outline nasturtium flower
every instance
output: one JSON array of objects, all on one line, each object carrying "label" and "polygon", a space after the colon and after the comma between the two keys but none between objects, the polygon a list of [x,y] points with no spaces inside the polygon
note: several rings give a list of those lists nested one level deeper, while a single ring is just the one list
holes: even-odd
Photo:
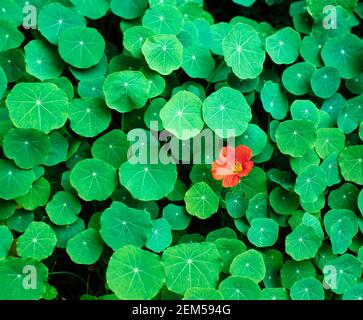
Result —
[{"label": "nasturtium flower", "polygon": [[245,146],[241,145],[235,148],[229,146],[223,147],[219,154],[218,159],[212,163],[212,170],[213,178],[217,180],[222,180],[222,185],[225,187],[234,187],[240,182],[241,178],[248,175],[252,169],[254,165],[254,161],[251,161],[252,155],[252,150]]}]

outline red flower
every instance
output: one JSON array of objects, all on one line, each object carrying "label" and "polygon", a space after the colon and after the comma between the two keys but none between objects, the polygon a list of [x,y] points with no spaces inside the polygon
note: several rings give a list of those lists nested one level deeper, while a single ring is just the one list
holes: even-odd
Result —
[{"label": "red flower", "polygon": [[252,155],[252,150],[246,146],[240,145],[235,149],[229,146],[222,148],[219,154],[219,158],[212,163],[212,174],[214,179],[218,180],[222,180],[222,185],[225,187],[233,187],[237,185],[240,181],[241,177],[248,175],[252,169],[254,165],[254,161],[251,161]]}]

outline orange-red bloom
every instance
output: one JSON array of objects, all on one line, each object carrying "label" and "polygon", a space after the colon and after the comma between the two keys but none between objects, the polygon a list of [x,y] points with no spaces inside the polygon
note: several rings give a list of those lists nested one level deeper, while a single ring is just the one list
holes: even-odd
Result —
[{"label": "orange-red bloom", "polygon": [[214,179],[218,180],[222,180],[222,185],[225,187],[233,187],[237,185],[240,181],[241,177],[248,175],[252,169],[254,165],[254,161],[251,161],[252,155],[252,150],[246,146],[240,145],[235,149],[229,146],[221,148],[218,159],[212,163],[212,174]]}]

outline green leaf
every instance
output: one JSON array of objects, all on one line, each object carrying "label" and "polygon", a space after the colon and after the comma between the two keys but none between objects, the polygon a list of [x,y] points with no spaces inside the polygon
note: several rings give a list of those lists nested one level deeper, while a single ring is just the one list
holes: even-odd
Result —
[{"label": "green leaf", "polygon": [[66,7],[61,4],[57,2],[53,2],[46,5],[40,10],[38,20],[38,27],[41,34],[51,43],[55,45],[58,44],[59,37],[66,29],[74,27],[86,27],[86,21],[84,17],[78,14],[74,8],[70,7]]},{"label": "green leaf", "polygon": [[290,293],[292,300],[324,300],[324,289],[321,283],[317,279],[310,277],[296,281],[294,284],[291,288]]},{"label": "green leaf", "polygon": [[48,136],[42,132],[34,129],[20,129],[16,128],[10,130],[5,134],[3,142],[3,147],[5,155],[10,159],[14,160],[15,164],[19,167],[23,169],[30,169],[35,167],[45,162],[48,157],[50,153],[51,147],[50,140]]},{"label": "green leaf", "polygon": [[49,182],[42,177],[35,181],[32,185],[28,193],[22,196],[16,198],[17,204],[21,206],[27,210],[35,210],[36,208],[45,206],[47,203],[50,195],[51,187]]},{"label": "green leaf", "polygon": [[150,69],[154,70],[163,75],[168,75],[181,67],[183,60],[183,46],[175,35],[165,34],[159,34],[147,38],[145,42],[142,47],[142,52]]},{"label": "green leaf", "polygon": [[317,138],[316,142],[315,149],[318,154],[320,158],[325,159],[333,153],[340,153],[344,149],[345,145],[345,135],[340,129],[336,128],[320,128],[317,132]]},{"label": "green leaf", "polygon": [[188,47],[183,50],[183,60],[182,67],[185,72],[192,78],[207,78],[215,68],[215,62],[209,50],[209,49],[203,47],[199,45],[194,45]]},{"label": "green leaf", "polygon": [[315,165],[311,165],[304,170],[297,178],[294,189],[297,194],[299,195],[301,200],[305,202],[314,202],[318,200],[319,196],[323,193],[327,186],[327,182],[325,174],[323,170],[319,166]]},{"label": "green leaf", "polygon": [[56,85],[48,83],[18,83],[11,91],[7,97],[6,104],[9,111],[10,118],[16,127],[27,129],[36,129],[48,133],[55,129],[61,128],[66,122],[68,114],[68,99],[64,91],[58,88]]},{"label": "green leaf", "polygon": [[[224,87],[213,93],[204,100],[203,105],[203,118],[207,125],[220,136],[224,138],[239,136],[244,133],[247,129],[248,124],[252,118],[251,109],[243,95],[235,89]],[[239,119],[238,123],[234,119]]]},{"label": "green leaf", "polygon": [[289,109],[289,104],[287,98],[281,89],[280,85],[271,81],[266,81],[261,91],[261,98],[263,105],[265,111],[271,114],[274,119],[281,120],[285,118]]},{"label": "green leaf", "polygon": [[263,280],[265,276],[266,272],[265,263],[264,265],[263,255],[259,252],[253,249],[251,249],[242,253],[235,257],[231,264],[230,268],[230,272],[232,276],[239,276],[251,279],[257,283]]},{"label": "green leaf", "polygon": [[49,225],[43,222],[31,222],[25,231],[18,239],[16,245],[17,251],[20,256],[24,258],[33,258],[39,261],[44,259],[48,257],[53,253],[57,240],[56,236],[54,232]]},{"label": "green leaf", "polygon": [[8,228],[7,226],[0,226],[0,261],[5,258],[6,258],[13,242],[13,236],[11,232]]},{"label": "green leaf", "polygon": [[71,185],[77,190],[79,197],[86,201],[96,200],[101,201],[105,200],[111,196],[117,185],[117,176],[115,168],[109,164],[101,160],[91,159],[86,159],[77,163],[71,172],[70,177]]},{"label": "green leaf", "polygon": [[223,297],[221,292],[213,288],[190,288],[185,291],[184,295],[183,300],[223,300]]},{"label": "green leaf", "polygon": [[160,111],[160,116],[164,128],[176,136],[178,139],[185,140],[189,139],[197,135],[203,129],[204,125],[201,113],[202,109],[202,101],[197,96],[192,93],[182,90],[175,94]]},{"label": "green leaf", "polygon": [[285,215],[290,215],[294,213],[297,209],[299,206],[299,200],[298,196],[294,193],[290,192],[289,191],[279,187],[277,187],[272,190],[270,194],[270,204],[271,206],[277,213]]},{"label": "green leaf", "polygon": [[100,233],[103,239],[111,248],[115,250],[126,245],[131,245],[141,247],[146,244],[147,238],[150,234],[152,229],[152,224],[149,212],[145,210],[139,210],[127,207],[126,205],[120,202],[114,201],[110,207],[104,211],[101,217],[101,228]]},{"label": "green leaf", "polygon": [[174,204],[171,203],[169,204],[163,208],[162,216],[169,224],[172,230],[185,230],[189,225],[191,220],[191,216],[187,213],[185,208],[181,206],[178,206]]},{"label": "green leaf", "polygon": [[201,219],[206,219],[210,217],[217,212],[219,203],[219,199],[217,195],[213,191],[205,182],[198,182],[191,187],[186,193],[184,198],[186,205],[186,209],[188,213]]},{"label": "green leaf", "polygon": [[261,290],[258,284],[254,281],[248,278],[237,276],[230,276],[222,281],[219,286],[219,289],[222,293],[223,297],[227,300],[258,300],[261,294]]},{"label": "green leaf", "polygon": [[26,194],[30,191],[31,186],[35,179],[35,173],[31,170],[21,170],[11,162],[7,160],[0,159],[0,184],[6,188],[0,188],[0,198],[7,200],[10,200]]},{"label": "green leaf", "polygon": [[[30,258],[25,259],[13,257],[8,258],[0,261],[0,281],[2,285],[0,289],[0,300],[39,300],[45,295],[48,276],[48,269],[40,262]],[[33,283],[34,289],[29,290],[28,286],[24,286],[24,284],[29,285],[29,279],[28,277],[30,272],[36,272],[37,277],[34,279],[36,283]]]},{"label": "green leaf", "polygon": [[314,228],[301,224],[296,227],[286,238],[285,245],[286,251],[294,260],[299,261],[313,258],[316,254],[322,243],[321,238],[316,234]]},{"label": "green leaf", "polygon": [[363,145],[358,146],[353,146],[345,148],[341,153],[338,159],[339,166],[341,170],[342,175],[345,180],[353,182],[363,186]]},{"label": "green leaf", "polygon": [[223,52],[227,65],[231,67],[234,73],[241,79],[252,79],[257,77],[262,72],[265,59],[265,54],[259,35],[253,27],[243,23],[238,23],[232,28],[224,38],[222,44]]},{"label": "green leaf", "polygon": [[77,217],[81,210],[81,205],[77,197],[69,193],[64,191],[60,191],[55,194],[52,199],[46,206],[46,211],[49,217],[52,222],[58,225],[69,225],[77,221]]},{"label": "green leaf", "polygon": [[299,53],[299,47],[301,43],[301,38],[299,33],[290,27],[286,27],[279,30],[272,35],[266,38],[266,50],[269,55],[274,63],[279,64],[290,64],[296,61],[298,57]]},{"label": "green leaf", "polygon": [[141,300],[150,299],[156,296],[163,286],[164,280],[164,270],[159,258],[156,254],[143,250],[131,245],[127,245],[114,252],[108,265],[106,274],[107,284],[112,291],[116,294],[118,298],[125,300],[133,300],[137,299]]},{"label": "green leaf", "polygon": [[82,0],[71,0],[72,4],[79,10],[80,14],[91,19],[99,19],[104,16],[107,12],[110,6],[109,1],[105,0],[90,0],[86,1]]},{"label": "green leaf", "polygon": [[64,61],[74,67],[85,69],[94,66],[99,63],[104,53],[105,47],[105,43],[104,39],[96,29],[84,27],[71,27],[63,31],[59,38],[59,51],[60,55]]},{"label": "green leaf", "polygon": [[14,23],[11,22],[6,20],[0,20],[0,52],[4,52],[10,49],[13,49],[19,47],[24,40],[25,38],[23,34],[18,30]]},{"label": "green leaf", "polygon": [[311,121],[304,120],[288,120],[281,123],[277,129],[276,134],[276,139],[277,145],[280,151],[285,154],[289,155],[293,157],[299,157],[303,156],[306,152],[314,147],[317,136],[316,133],[316,129]]},{"label": "green leaf", "polygon": [[326,99],[332,97],[336,93],[340,86],[340,81],[341,83],[340,76],[338,68],[326,66],[328,67],[323,67],[319,69],[315,70],[311,78],[311,83],[312,89],[316,96]]},{"label": "green leaf", "polygon": [[183,24],[183,17],[180,11],[174,5],[165,4],[157,6],[147,9],[142,19],[142,24],[146,27],[152,29],[155,33],[160,34],[170,34],[177,35],[181,32]]},{"label": "green leaf", "polygon": [[321,53],[324,63],[328,67],[334,67],[338,69],[340,74],[340,77],[346,79],[352,78],[358,75],[360,70],[360,66],[363,61],[363,45],[360,38],[355,35],[349,33],[342,35],[327,40],[323,48]]},{"label": "green leaf", "polygon": [[283,71],[282,78],[282,82],[286,90],[291,93],[298,96],[306,94],[310,92],[311,88],[310,81],[313,74],[316,69],[314,65],[310,63],[306,62],[299,62],[287,68]]},{"label": "green leaf", "polygon": [[[104,83],[103,88],[107,106],[119,112],[127,112],[144,107],[149,97],[150,87],[150,83],[142,73],[138,71],[122,71],[116,72],[108,76]],[[115,95],[115,88],[119,88],[118,89]]]},{"label": "green leaf", "polygon": [[166,248],[170,246],[172,242],[172,238],[171,227],[167,220],[163,218],[153,220],[153,227],[151,232],[148,238],[146,243],[146,247],[153,251],[157,253],[159,253],[165,250]]},{"label": "green leaf", "polygon": [[292,260],[288,260],[282,267],[280,272],[281,274],[281,280],[282,284],[285,288],[290,289],[295,282],[305,278],[315,277],[316,271],[314,266],[311,261],[306,260],[300,262]]},{"label": "green leaf", "polygon": [[93,137],[97,135],[106,129],[109,125],[111,121],[111,114],[105,103],[102,99],[98,98],[85,98],[81,99],[76,99],[71,102],[69,106],[69,113],[70,125],[72,129],[78,134],[85,137]]},{"label": "green leaf", "polygon": [[79,233],[68,241],[67,244],[66,250],[72,261],[77,264],[81,264],[90,265],[95,263],[99,259],[102,252],[103,248],[102,240],[98,232],[93,229],[88,229]]},{"label": "green leaf", "polygon": [[163,164],[145,164],[137,163],[135,164],[128,161],[121,165],[119,172],[120,176],[120,182],[136,199],[144,201],[157,200],[161,199],[168,195],[173,190],[177,177],[177,171],[175,163]]},{"label": "green leaf", "polygon": [[121,2],[117,0],[111,0],[111,9],[113,13],[125,19],[129,19],[129,20],[137,18],[142,16],[144,13],[147,7],[148,1],[146,0],[140,0],[136,1],[132,0],[125,0]]},{"label": "green leaf", "polygon": [[319,110],[315,105],[314,103],[309,100],[296,100],[292,103],[290,111],[293,119],[296,120],[307,120],[312,122],[316,127],[319,123],[320,119],[320,115]]},{"label": "green leaf", "polygon": [[257,247],[268,247],[274,245],[278,239],[278,234],[279,226],[274,220],[265,218],[257,218],[252,220],[250,229],[248,231],[247,236],[249,241]]},{"label": "green leaf", "polygon": [[169,290],[182,295],[188,288],[200,287],[201,288],[215,288],[218,283],[219,275],[222,265],[221,260],[216,245],[212,243],[204,242],[206,243],[200,243],[180,244],[169,248],[165,250],[162,257],[162,261],[165,269],[166,277],[166,285]]}]

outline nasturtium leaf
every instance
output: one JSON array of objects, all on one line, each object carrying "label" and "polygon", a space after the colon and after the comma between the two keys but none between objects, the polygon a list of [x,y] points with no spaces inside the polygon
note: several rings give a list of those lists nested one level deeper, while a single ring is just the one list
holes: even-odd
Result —
[{"label": "nasturtium leaf", "polygon": [[276,139],[277,145],[280,151],[285,154],[289,155],[293,157],[299,157],[303,156],[306,152],[314,147],[317,136],[316,133],[316,129],[313,123],[309,121],[305,120],[287,120],[280,124],[276,131]]},{"label": "nasturtium leaf", "polygon": [[272,35],[266,38],[266,50],[269,55],[274,63],[279,64],[290,64],[296,61],[299,55],[299,49],[301,42],[301,38],[299,33],[290,27],[286,27],[279,30]]},{"label": "nasturtium leaf", "polygon": [[277,213],[285,215],[291,215],[299,206],[299,199],[297,195],[296,194],[284,189],[280,187],[277,187],[272,190],[270,194],[270,204],[271,206]]},{"label": "nasturtium leaf", "polygon": [[34,171],[30,170],[21,170],[9,160],[0,159],[0,184],[5,187],[0,188],[0,198],[6,200],[10,200],[26,194],[30,191],[31,186],[35,179]]},{"label": "nasturtium leaf", "polygon": [[81,205],[77,197],[69,193],[64,191],[60,191],[55,194],[52,199],[46,206],[46,211],[50,219],[54,224],[59,225],[69,225],[77,221],[77,217],[81,210]]},{"label": "nasturtium leaf", "polygon": [[30,129],[37,129],[47,133],[54,129],[60,128],[66,123],[68,112],[68,99],[64,91],[60,89],[55,85],[50,83],[18,83],[11,91],[7,97],[6,103],[10,117],[15,126],[19,128]]},{"label": "nasturtium leaf", "polygon": [[160,111],[160,116],[164,128],[176,136],[178,139],[185,140],[192,138],[198,134],[203,129],[204,125],[201,113],[202,109],[202,101],[195,94],[182,90],[175,94]]},{"label": "nasturtium leaf", "polygon": [[78,10],[80,14],[84,16],[94,20],[99,19],[105,15],[109,8],[109,1],[105,0],[87,0],[89,1],[81,0],[70,0],[73,4]]},{"label": "nasturtium leaf", "polygon": [[297,178],[296,183],[294,188],[296,193],[300,196],[301,200],[305,202],[313,202],[317,201],[319,197],[325,190],[327,186],[327,180],[324,172],[319,166],[315,165],[311,165],[304,170]]},{"label": "nasturtium leaf", "polygon": [[165,164],[159,163],[161,164],[134,163],[127,161],[121,165],[119,172],[120,178],[120,183],[132,194],[134,198],[142,201],[157,200],[161,199],[169,194],[173,190],[177,177],[176,165],[173,163]]},{"label": "nasturtium leaf", "polygon": [[[142,73],[138,71],[132,71],[128,70],[113,73],[107,77],[103,85],[107,106],[119,112],[128,112],[134,109],[138,109],[144,107],[149,97],[150,87],[150,83]],[[115,88],[117,88],[116,94],[115,92]]]},{"label": "nasturtium leaf", "polygon": [[319,156],[323,159],[325,159],[333,153],[340,153],[344,149],[345,145],[345,135],[340,129],[336,128],[322,128],[317,130],[317,138],[316,142],[315,149]]},{"label": "nasturtium leaf", "polygon": [[307,260],[298,262],[294,260],[288,260],[282,267],[280,272],[281,274],[281,282],[285,288],[290,289],[295,282],[302,279],[310,277],[315,277],[316,271],[314,266],[311,261]]},{"label": "nasturtium leaf", "polygon": [[249,199],[243,195],[236,192],[231,191],[226,194],[225,199],[226,208],[228,213],[231,217],[236,219],[240,218],[245,214],[249,203]]},{"label": "nasturtium leaf", "polygon": [[353,182],[363,186],[363,145],[358,145],[356,146],[351,146],[344,149],[341,153],[338,159],[339,166],[341,170],[341,173],[345,180]]},{"label": "nasturtium leaf", "polygon": [[175,205],[176,204],[169,203],[163,210],[162,217],[168,222],[172,230],[185,230],[188,226],[189,225],[191,220],[191,216],[187,213],[184,207]]},{"label": "nasturtium leaf", "polygon": [[6,20],[1,19],[0,22],[0,52],[4,52],[10,49],[13,49],[18,47],[23,42],[25,38],[23,34],[19,31],[13,22]]},{"label": "nasturtium leaf", "polygon": [[56,131],[54,131],[48,135],[50,142],[50,152],[48,156],[44,162],[43,160],[43,164],[47,166],[53,166],[58,164],[66,160],[67,159],[67,155],[69,144],[67,138],[63,136],[63,135]]},{"label": "nasturtium leaf", "polygon": [[290,108],[290,110],[293,120],[307,120],[312,122],[315,126],[319,124],[320,118],[319,110],[312,101],[308,100],[295,100],[292,104]]},{"label": "nasturtium leaf", "polygon": [[66,248],[67,242],[72,238],[78,234],[85,230],[85,225],[84,221],[80,218],[78,218],[73,224],[62,226],[57,226],[53,225],[52,227],[57,237],[57,242],[56,247],[63,249]]},{"label": "nasturtium leaf", "polygon": [[340,76],[339,71],[336,67],[328,66],[316,70],[312,75],[311,80],[311,85],[312,89],[316,96],[324,99],[332,97],[336,93],[339,88],[340,84]]},{"label": "nasturtium leaf", "polygon": [[32,185],[28,193],[24,195],[17,198],[16,199],[17,204],[23,208],[27,210],[34,210],[39,207],[42,207],[46,205],[49,199],[51,188],[50,183],[44,178],[42,177],[35,181]]},{"label": "nasturtium leaf", "polygon": [[343,300],[362,300],[363,296],[363,284],[361,283],[354,285],[345,291],[343,295]]},{"label": "nasturtium leaf", "polygon": [[[10,257],[0,261],[0,280],[1,284],[0,291],[0,300],[39,300],[45,295],[48,276],[48,271],[47,267],[37,260],[29,258],[25,259],[14,257]],[[37,275],[34,279],[35,283],[32,283],[33,289],[29,289],[29,274],[35,274]]]},{"label": "nasturtium leaf", "polygon": [[22,233],[24,232],[30,223],[34,221],[34,213],[32,212],[21,209],[17,209],[14,214],[7,219],[6,223],[8,227],[12,230]]},{"label": "nasturtium leaf", "polygon": [[152,222],[150,217],[150,213],[145,210],[139,210],[127,207],[126,205],[120,202],[114,201],[110,207],[104,211],[101,217],[101,228],[100,233],[103,239],[112,249],[116,250],[121,247],[127,245],[133,245],[139,247],[146,245],[147,238],[150,234],[152,229]]},{"label": "nasturtium leaf", "polygon": [[335,209],[348,209],[352,211],[356,211],[357,207],[357,202],[359,191],[355,185],[349,183],[345,183],[339,188],[331,191],[328,198],[328,203],[330,208]]},{"label": "nasturtium leaf", "polygon": [[57,240],[56,236],[54,232],[49,225],[43,222],[31,222],[25,231],[18,239],[16,245],[17,251],[20,256],[24,258],[33,258],[39,261],[44,259],[48,257],[53,253]]},{"label": "nasturtium leaf", "polygon": [[318,236],[313,228],[307,225],[301,224],[296,227],[286,238],[285,245],[286,251],[294,260],[299,261],[308,259],[313,258],[316,254],[322,243],[322,239]]},{"label": "nasturtium leaf", "polygon": [[252,279],[239,276],[230,276],[222,281],[219,286],[219,288],[225,300],[259,300],[261,294],[261,290],[258,284],[254,281]]},{"label": "nasturtium leaf", "polygon": [[102,160],[112,165],[116,168],[119,168],[123,162],[127,161],[127,154],[130,144],[127,140],[127,136],[122,130],[115,129],[105,134],[99,138],[95,141],[92,147],[92,154],[95,159]]},{"label": "nasturtium leaf", "polygon": [[326,176],[327,180],[327,184],[330,188],[333,185],[338,184],[341,180],[340,173],[338,165],[338,155],[337,153],[333,153],[327,157],[322,163],[320,167],[324,172]]},{"label": "nasturtium leaf", "polygon": [[4,225],[0,226],[0,260],[1,260],[7,257],[8,254],[10,249],[13,242],[13,236],[11,232],[6,225],[2,226]]},{"label": "nasturtium leaf", "polygon": [[183,60],[182,67],[185,72],[192,78],[207,78],[211,73],[214,69],[215,65],[215,62],[211,55],[210,50],[199,45],[193,45],[183,49]]},{"label": "nasturtium leaf", "polygon": [[221,292],[216,289],[212,288],[190,288],[185,291],[183,299],[184,300],[223,300],[223,296]]},{"label": "nasturtium leaf", "polygon": [[69,106],[69,113],[70,125],[72,129],[78,134],[85,137],[93,137],[97,135],[101,132],[105,130],[109,125],[111,120],[111,116],[110,111],[103,100],[99,98],[83,98],[81,99],[76,99],[72,101]]},{"label": "nasturtium leaf", "polygon": [[285,118],[289,109],[289,105],[288,100],[282,90],[280,85],[271,81],[266,81],[261,91],[261,98],[263,106],[266,112],[270,113],[273,118],[277,120],[281,120]]},{"label": "nasturtium leaf", "polygon": [[159,219],[151,221],[153,222],[153,226],[150,234],[147,240],[146,245],[147,248],[157,253],[163,252],[166,248],[170,246],[172,242],[172,238],[171,227],[169,223],[166,219],[162,218]]},{"label": "nasturtium leaf", "polygon": [[161,289],[165,280],[164,271],[159,256],[150,252],[131,245],[127,245],[115,251],[112,256],[108,265],[106,274],[107,284],[110,289],[115,293],[118,298],[126,300],[145,299],[150,299],[157,295],[157,294]]},{"label": "nasturtium leaf", "polygon": [[13,201],[5,201],[7,200],[0,199],[0,220],[5,220],[9,218],[15,213],[16,207],[16,203]]},{"label": "nasturtium leaf", "polygon": [[348,33],[332,38],[328,39],[323,47],[321,54],[325,65],[328,67],[334,67],[338,69],[340,74],[340,77],[346,79],[352,78],[358,75],[360,71],[360,67],[363,61],[363,44],[360,38],[355,35]]},{"label": "nasturtium leaf", "polygon": [[227,64],[240,79],[252,79],[257,77],[262,72],[265,59],[265,53],[259,35],[253,27],[244,23],[238,23],[230,30],[224,38],[222,43],[223,53]]},{"label": "nasturtium leaf", "polygon": [[[205,99],[203,103],[203,117],[206,124],[220,136],[226,138],[240,135],[247,130],[247,127],[252,118],[251,109],[243,95],[235,89],[226,87],[218,90]],[[238,122],[234,121],[239,118]]]},{"label": "nasturtium leaf", "polygon": [[348,289],[357,283],[362,274],[362,265],[361,261],[352,255],[348,254],[345,254],[329,261],[325,265],[323,270],[324,276],[324,282],[330,287],[332,291],[338,294],[343,294]]},{"label": "nasturtium leaf", "polygon": [[299,175],[306,169],[310,166],[313,165],[319,165],[321,160],[314,150],[315,149],[311,149],[304,154],[304,156],[297,158],[290,158],[289,160],[292,170],[298,175]]},{"label": "nasturtium leaf", "polygon": [[295,64],[294,64],[285,69],[282,75],[282,82],[286,90],[291,93],[298,96],[306,94],[310,92],[311,88],[310,81],[313,74],[316,69],[314,65],[310,63],[306,62],[300,62]]},{"label": "nasturtium leaf", "polygon": [[363,112],[362,107],[363,99],[363,95],[360,95],[346,101],[346,103],[339,111],[337,119],[338,128],[340,128],[344,133],[348,134],[353,132],[359,125],[362,120],[363,122]]},{"label": "nasturtium leaf", "polygon": [[3,143],[3,147],[5,155],[10,159],[14,160],[15,164],[20,168],[25,169],[30,169],[35,167],[41,164],[48,158],[50,151],[51,146],[49,137],[44,133],[40,131],[33,129],[21,129],[15,128],[8,131],[4,137]]},{"label": "nasturtium leaf", "polygon": [[263,218],[257,218],[252,220],[251,227],[248,231],[247,236],[249,241],[257,247],[268,247],[274,245],[278,239],[278,233],[279,227],[277,223],[273,219]]},{"label": "nasturtium leaf", "polygon": [[115,168],[109,164],[101,160],[93,159],[86,159],[77,163],[70,173],[70,180],[71,184],[77,191],[80,198],[86,201],[96,200],[101,201],[105,200],[111,196],[117,185],[117,176]]},{"label": "nasturtium leaf", "polygon": [[168,75],[181,67],[183,60],[183,47],[181,43],[175,35],[167,34],[159,34],[147,38],[145,42],[142,47],[142,52],[150,69],[158,72],[163,75]]},{"label": "nasturtium leaf", "polygon": [[198,287],[205,288],[216,288],[222,266],[221,259],[216,246],[214,243],[205,242],[201,243],[179,244],[171,247],[165,250],[162,256],[162,262],[164,266],[166,275],[166,285],[169,290],[182,295],[188,288]]},{"label": "nasturtium leaf", "polygon": [[94,66],[100,61],[104,54],[105,46],[105,41],[99,32],[95,28],[79,27],[71,27],[62,32],[59,38],[59,51],[60,55],[64,61],[74,67],[85,69]]},{"label": "nasturtium leaf", "polygon": [[321,50],[327,39],[327,37],[325,33],[313,31],[313,32],[303,38],[300,48],[300,54],[305,61],[311,63],[317,67],[323,66],[323,62],[321,56]]},{"label": "nasturtium leaf", "polygon": [[250,199],[246,213],[246,217],[249,222],[251,223],[254,219],[259,218],[267,218],[268,199],[268,195],[264,193],[258,193]]},{"label": "nasturtium leaf", "polygon": [[113,13],[122,18],[130,20],[133,19],[140,17],[144,14],[148,4],[148,0],[140,0],[136,1],[132,0],[125,0],[121,1],[117,0],[111,0],[111,9]]},{"label": "nasturtium leaf", "polygon": [[123,40],[123,44],[126,49],[135,57],[137,58],[141,58],[142,57],[142,53],[141,48],[147,38],[155,34],[155,32],[151,29],[147,27],[143,26],[136,26],[130,28],[125,31]]},{"label": "nasturtium leaf", "polygon": [[172,5],[166,4],[161,5],[153,7],[147,10],[142,18],[142,22],[143,26],[147,27],[154,31],[155,33],[160,34],[170,34],[177,35],[181,32],[183,25],[183,17],[179,9]]},{"label": "nasturtium leaf", "polygon": [[99,259],[103,249],[102,240],[97,230],[92,229],[88,229],[79,233],[74,237],[70,239],[67,243],[66,251],[70,257],[75,263],[89,265],[95,263]]},{"label": "nasturtium leaf", "polygon": [[222,270],[224,273],[228,273],[230,268],[230,265],[234,258],[238,255],[246,250],[246,247],[242,241],[235,239],[220,238],[213,241],[215,243],[217,247],[223,263]]},{"label": "nasturtium leaf", "polygon": [[289,300],[290,298],[289,294],[288,293],[285,288],[264,288],[261,293],[259,300]]},{"label": "nasturtium leaf", "polygon": [[25,53],[26,71],[31,75],[41,80],[46,80],[56,78],[60,76],[63,72],[64,64],[60,58],[57,49],[43,40],[32,40],[24,47]]},{"label": "nasturtium leaf", "polygon": [[86,21],[84,17],[78,14],[74,8],[70,7],[66,7],[57,2],[53,2],[46,5],[40,10],[38,20],[38,27],[41,34],[51,43],[57,45],[59,37],[63,31],[69,28],[74,27],[86,27]]},{"label": "nasturtium leaf", "polygon": [[201,219],[206,219],[213,215],[213,214],[217,212],[219,203],[219,199],[217,195],[213,191],[205,182],[198,182],[191,187],[186,193],[184,198],[186,205],[186,209],[188,213]]},{"label": "nasturtium leaf", "polygon": [[332,246],[332,250],[334,254],[342,254],[346,252],[348,248],[352,243],[352,240],[355,235],[357,231],[354,223],[350,221],[345,219],[346,220],[339,221],[333,224],[330,229],[329,235],[331,240]]},{"label": "nasturtium leaf", "polygon": [[265,172],[260,168],[256,166],[251,170],[251,171],[249,175],[243,178],[240,182],[234,189],[237,192],[241,192],[245,194],[248,198],[253,198],[256,194],[261,193],[267,193],[267,189],[266,178]]},{"label": "nasturtium leaf", "polygon": [[239,276],[251,279],[257,283],[263,280],[265,276],[266,272],[265,264],[263,259],[263,255],[260,252],[253,249],[251,249],[242,253],[235,257],[231,264],[230,268],[230,272],[232,276]]},{"label": "nasturtium leaf", "polygon": [[292,300],[324,300],[324,289],[321,283],[321,282],[314,278],[310,277],[296,281],[290,289],[290,293]]}]

